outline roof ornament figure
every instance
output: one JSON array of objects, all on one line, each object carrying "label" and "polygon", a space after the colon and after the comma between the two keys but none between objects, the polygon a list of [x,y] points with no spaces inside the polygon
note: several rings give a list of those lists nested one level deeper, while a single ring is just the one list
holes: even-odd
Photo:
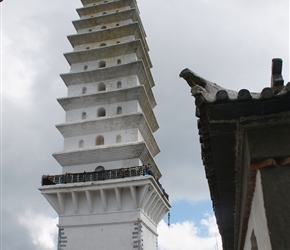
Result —
[{"label": "roof ornament figure", "polygon": [[188,84],[191,88],[191,92],[194,97],[203,96],[204,99],[208,102],[213,102],[219,100],[236,99],[238,96],[238,92],[232,90],[226,89],[222,87],[217,84],[203,78],[189,69],[185,68],[180,74],[180,77],[184,78],[187,82]]},{"label": "roof ornament figure", "polygon": [[260,93],[253,93],[246,89],[242,89],[238,92],[233,90],[226,89],[222,87],[217,84],[203,78],[198,75],[189,69],[185,69],[180,73],[180,77],[184,78],[187,82],[191,89],[191,93],[196,99],[196,106],[199,107],[202,103],[207,102],[225,101],[232,100],[241,100],[239,101],[254,99],[268,99],[274,97],[274,95],[282,95],[286,94],[290,92],[290,81],[284,87],[284,81],[282,75],[282,59],[278,58],[274,58],[272,61],[271,84],[271,87],[267,87],[263,89]]},{"label": "roof ornament figure", "polygon": [[272,66],[271,83],[271,87],[274,88],[278,87],[283,87],[284,85],[284,81],[282,75],[282,63],[283,65],[282,59],[278,58],[274,58],[273,60],[272,58]]}]

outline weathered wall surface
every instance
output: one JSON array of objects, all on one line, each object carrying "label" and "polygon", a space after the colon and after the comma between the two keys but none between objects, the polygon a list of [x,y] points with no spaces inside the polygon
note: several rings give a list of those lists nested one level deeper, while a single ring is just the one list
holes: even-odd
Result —
[{"label": "weathered wall surface", "polygon": [[269,231],[272,245],[272,249],[281,250],[290,249],[290,232],[289,228],[290,222],[290,167],[282,167],[261,169],[261,176],[264,195],[264,200]]}]

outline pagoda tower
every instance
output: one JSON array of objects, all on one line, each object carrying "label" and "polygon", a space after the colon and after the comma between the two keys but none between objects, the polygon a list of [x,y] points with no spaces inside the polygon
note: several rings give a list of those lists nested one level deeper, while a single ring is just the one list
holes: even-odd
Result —
[{"label": "pagoda tower", "polygon": [[42,176],[42,185],[39,189],[58,214],[59,218],[58,250],[103,249],[113,250],[146,249],[157,249],[157,225],[170,208],[168,196],[159,181],[161,174],[153,158],[160,150],[152,134],[159,128],[153,110],[156,104],[152,90],[154,83],[150,70],[152,66],[148,53],[148,46],[145,39],[146,35],[139,16],[139,11],[135,0],[82,0],[83,7],[76,10],[81,18],[73,22],[77,34],[67,36],[74,50],[64,55],[70,65],[70,72],[61,76],[68,89],[67,97],[58,99],[66,114],[65,122],[56,126],[64,138],[64,149],[52,155],[62,167],[62,174]]}]

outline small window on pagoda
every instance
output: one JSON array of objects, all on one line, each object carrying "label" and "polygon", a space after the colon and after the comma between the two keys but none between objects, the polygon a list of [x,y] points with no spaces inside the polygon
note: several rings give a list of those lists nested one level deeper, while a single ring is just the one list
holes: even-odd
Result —
[{"label": "small window on pagoda", "polygon": [[88,88],[84,87],[82,89],[82,94],[86,94],[87,93],[87,89]]},{"label": "small window on pagoda", "polygon": [[86,47],[87,50],[91,48],[90,47]]},{"label": "small window on pagoda", "polygon": [[98,91],[105,91],[106,89],[106,84],[102,82],[98,84]]},{"label": "small window on pagoda", "polygon": [[104,61],[100,61],[98,65],[99,65],[99,68],[103,68],[106,67],[106,62]]},{"label": "small window on pagoda", "polygon": [[116,25],[118,28],[119,24],[119,23],[117,23]]},{"label": "small window on pagoda", "polygon": [[102,108],[99,108],[97,113],[97,117],[102,117],[106,116],[106,112],[105,108],[101,107]]},{"label": "small window on pagoda", "polygon": [[88,69],[88,65],[84,65],[84,70],[87,70]]},{"label": "small window on pagoda", "polygon": [[120,12],[118,11],[120,10],[116,10],[116,13]]},{"label": "small window on pagoda", "polygon": [[116,143],[121,143],[122,142],[122,138],[121,135],[117,135],[116,138]]},{"label": "small window on pagoda", "polygon": [[105,25],[100,28],[102,29],[107,29],[107,25],[106,27]]},{"label": "small window on pagoda", "polygon": [[103,12],[103,15],[107,14],[107,12]]},{"label": "small window on pagoda", "polygon": [[122,87],[122,83],[123,82],[119,81],[117,83],[117,89],[123,88]]},{"label": "small window on pagoda", "polygon": [[94,15],[91,15],[91,17],[94,17]]},{"label": "small window on pagoda", "polygon": [[102,47],[106,46],[106,43],[102,43],[101,42],[100,47]]},{"label": "small window on pagoda", "polygon": [[84,146],[84,142],[85,141],[81,140],[79,142],[79,148],[83,148]]},{"label": "small window on pagoda", "polygon": [[105,171],[105,168],[103,166],[99,166],[95,168],[95,172],[100,172]]},{"label": "small window on pagoda", "polygon": [[93,31],[91,30],[93,29],[89,29],[89,32]]},{"label": "small window on pagoda", "polygon": [[82,118],[83,120],[87,118],[87,116],[86,112],[83,112],[82,114]]},{"label": "small window on pagoda", "polygon": [[100,145],[104,145],[104,137],[101,135],[100,135],[96,137],[96,146]]},{"label": "small window on pagoda", "polygon": [[122,107],[118,106],[120,107],[117,107],[117,115],[123,114],[122,113]]},{"label": "small window on pagoda", "polygon": [[118,59],[117,61],[117,65],[120,65],[121,63],[121,59]]},{"label": "small window on pagoda", "polygon": [[118,44],[121,42],[119,41],[115,42]]},{"label": "small window on pagoda", "polygon": [[105,1],[102,3],[107,3],[109,1]]}]

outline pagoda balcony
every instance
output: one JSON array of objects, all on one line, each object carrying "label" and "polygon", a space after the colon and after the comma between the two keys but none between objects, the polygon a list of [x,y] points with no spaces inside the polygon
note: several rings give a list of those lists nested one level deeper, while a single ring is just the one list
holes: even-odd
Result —
[{"label": "pagoda balcony", "polygon": [[88,172],[74,173],[67,173],[59,175],[42,175],[42,186],[54,185],[65,184],[76,183],[93,182],[109,180],[134,177],[140,176],[151,175],[161,190],[166,199],[169,200],[169,196],[165,191],[159,181],[154,175],[153,171],[146,173],[144,166],[137,166],[135,167],[124,168],[99,171]]}]

